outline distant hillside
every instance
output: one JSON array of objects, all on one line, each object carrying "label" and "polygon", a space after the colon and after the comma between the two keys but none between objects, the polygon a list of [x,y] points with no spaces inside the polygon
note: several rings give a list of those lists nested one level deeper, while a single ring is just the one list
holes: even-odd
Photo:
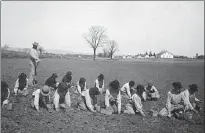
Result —
[{"label": "distant hillside", "polygon": [[77,53],[72,51],[66,50],[57,50],[49,49],[45,49],[45,52],[49,53],[60,54],[69,54],[67,53],[71,54],[75,54]]},{"label": "distant hillside", "polygon": [[[51,49],[45,49],[45,52],[49,53],[58,54],[78,54],[83,55],[81,54],[89,55],[93,53],[85,53],[75,52],[68,50],[63,50],[55,49],[57,50]],[[29,52],[30,50],[30,48],[22,48],[14,47],[10,47],[8,48],[7,49],[7,50],[21,52]]]},{"label": "distant hillside", "polygon": [[11,51],[24,52],[29,52],[30,50],[30,48],[20,48],[14,47],[10,47],[5,50],[7,50]]}]

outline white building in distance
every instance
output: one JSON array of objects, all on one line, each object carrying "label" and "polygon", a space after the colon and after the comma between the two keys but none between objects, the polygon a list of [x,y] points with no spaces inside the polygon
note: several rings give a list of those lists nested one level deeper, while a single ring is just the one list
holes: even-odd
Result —
[{"label": "white building in distance", "polygon": [[166,50],[165,50],[161,51],[161,52],[157,54],[157,58],[174,58],[174,55]]}]

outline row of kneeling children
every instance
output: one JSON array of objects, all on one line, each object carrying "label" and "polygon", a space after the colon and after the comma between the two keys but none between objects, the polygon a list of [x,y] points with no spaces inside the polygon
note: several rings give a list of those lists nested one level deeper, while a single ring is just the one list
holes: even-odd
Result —
[{"label": "row of kneeling children", "polygon": [[[160,98],[159,93],[151,80],[146,87],[140,84],[135,87],[135,82],[131,81],[125,84],[120,88],[119,80],[115,80],[109,83],[109,89],[105,90],[104,85],[104,75],[100,74],[95,82],[94,87],[90,88],[87,88],[86,83],[86,79],[82,78],[77,82],[77,86],[76,92],[80,94],[77,104],[79,109],[83,110],[87,110],[92,112],[96,112],[96,111],[107,114],[118,113],[136,114],[138,113],[145,117],[145,113],[143,108],[142,101],[151,100],[156,100]],[[39,111],[41,111],[39,107],[43,107],[47,108],[50,113],[53,107],[58,111],[62,107],[69,110],[71,107],[71,101],[69,89],[74,86],[71,86],[72,76],[72,72],[69,71],[63,78],[59,84],[56,80],[57,74],[53,72],[52,76],[47,79],[44,86],[42,88],[35,90],[32,94],[33,98],[31,103],[32,107]],[[173,82],[173,90],[168,92],[168,95],[166,107],[162,109],[159,113],[159,115],[171,117],[174,113],[175,115],[178,110],[189,111],[193,111],[197,113],[200,109],[198,105],[199,101],[195,96],[195,94],[198,90],[196,84],[189,85],[189,89],[181,92],[182,86],[180,82]],[[15,95],[20,94],[27,96],[28,92],[27,88],[28,86],[28,80],[26,74],[21,73],[18,78],[15,85],[14,90]],[[2,91],[7,93],[3,93],[2,105],[8,104],[8,100],[10,93],[8,86],[4,81],[3,83]],[[101,108],[97,102],[97,96],[105,91],[105,107],[105,109]],[[121,109],[121,100],[126,101],[126,105],[123,111]]]}]

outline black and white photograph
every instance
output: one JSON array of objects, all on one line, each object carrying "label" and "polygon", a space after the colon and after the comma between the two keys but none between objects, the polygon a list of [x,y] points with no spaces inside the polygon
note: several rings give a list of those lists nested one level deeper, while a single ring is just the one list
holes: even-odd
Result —
[{"label": "black and white photograph", "polygon": [[204,1],[1,1],[1,133],[8,133],[204,133],[204,91],[205,87],[204,80]]}]

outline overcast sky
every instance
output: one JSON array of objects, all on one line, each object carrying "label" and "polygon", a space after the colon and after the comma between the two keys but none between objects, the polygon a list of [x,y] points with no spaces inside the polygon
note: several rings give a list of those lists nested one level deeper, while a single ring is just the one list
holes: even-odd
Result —
[{"label": "overcast sky", "polygon": [[193,56],[197,53],[204,54],[204,1],[180,1],[182,2],[174,1],[170,2],[170,1],[118,1],[114,2],[104,1],[99,2],[95,1],[76,1],[46,1],[42,2],[38,1],[1,1],[1,45],[8,44],[13,47],[31,47],[33,41],[36,41],[46,49],[56,49],[87,53],[92,53],[92,49],[86,43],[83,37],[84,33],[88,32],[88,28],[93,25],[104,26],[107,30],[107,34],[109,38],[115,40],[119,45],[119,50],[118,54],[132,54],[143,53],[150,50],[157,53],[164,49],[166,49],[174,54],[190,56]]}]

